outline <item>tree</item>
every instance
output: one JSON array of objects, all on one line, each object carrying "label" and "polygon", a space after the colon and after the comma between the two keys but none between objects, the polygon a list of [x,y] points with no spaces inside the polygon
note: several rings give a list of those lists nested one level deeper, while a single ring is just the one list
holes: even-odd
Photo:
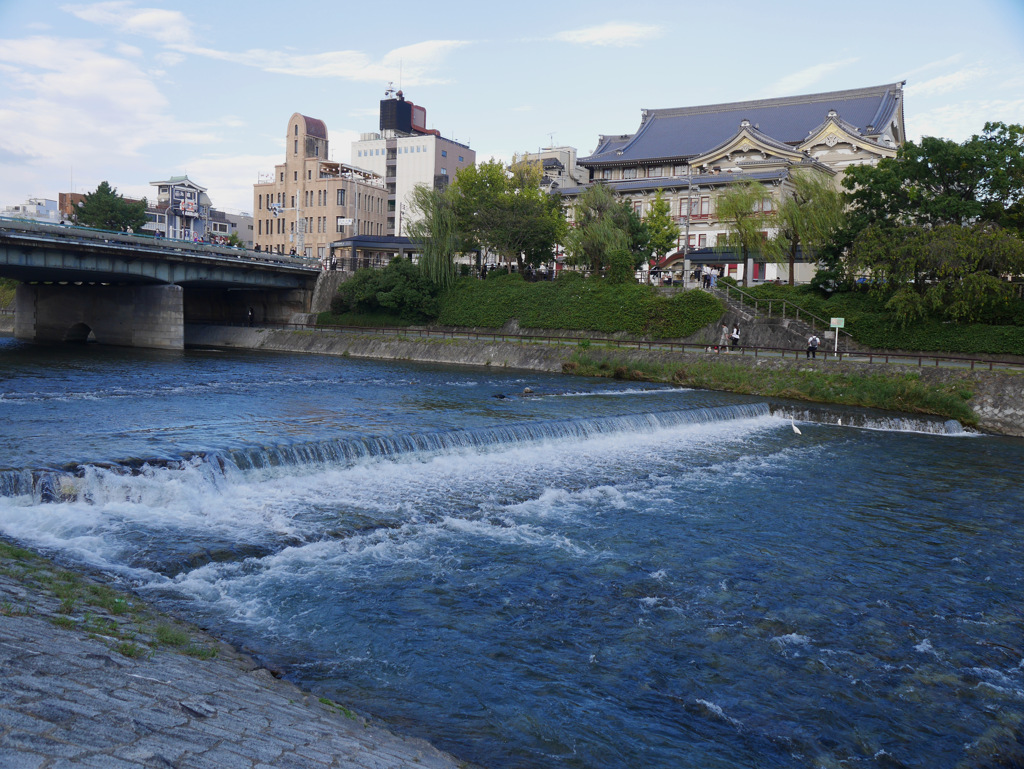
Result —
[{"label": "tree", "polygon": [[875,166],[862,165],[848,168],[842,184],[847,190],[857,232],[871,225],[896,226],[916,224],[927,226],[989,222],[1021,231],[1024,224],[1024,126],[986,122],[984,132],[961,143],[933,137],[924,137],[919,144],[909,141],[900,148],[896,157],[883,159]]},{"label": "tree", "polygon": [[76,221],[83,226],[109,230],[125,231],[129,229],[141,231],[146,222],[146,200],[135,202],[126,201],[107,181],[102,181],[94,191],[86,194],[76,213]]},{"label": "tree", "polygon": [[659,189],[643,221],[647,229],[649,246],[654,257],[659,260],[676,247],[679,236],[679,228],[670,215],[670,205],[663,195],[663,191]]},{"label": "tree", "polygon": [[732,186],[719,196],[716,201],[717,214],[720,222],[728,226],[725,248],[740,250],[744,263],[744,286],[749,286],[753,263],[751,252],[761,250],[766,242],[765,230],[769,222],[763,211],[763,203],[771,196],[762,184],[750,181],[743,181]]},{"label": "tree", "polygon": [[588,188],[577,197],[573,210],[573,224],[566,238],[566,252],[572,264],[587,267],[595,273],[599,273],[612,264],[612,254],[618,254],[616,261],[621,263],[621,254],[628,254],[632,272],[650,255],[648,228],[635,211],[630,201],[619,199],[607,185],[598,183]]},{"label": "tree", "polygon": [[875,224],[862,231],[854,243],[851,259],[853,268],[871,272],[870,290],[888,300],[886,305],[903,325],[933,313],[956,322],[968,322],[980,319],[986,309],[1010,301],[1012,285],[1004,277],[1024,273],[1024,241],[1015,233],[987,224],[968,227],[952,224],[929,227],[915,224],[901,227],[885,227]]},{"label": "tree", "polygon": [[454,284],[457,275],[454,256],[459,249],[460,234],[456,209],[450,189],[440,190],[417,184],[412,191],[411,206],[416,217],[408,228],[411,238],[419,243],[421,256],[420,267],[426,279],[444,291]]},{"label": "tree", "polygon": [[806,260],[816,260],[819,252],[833,242],[846,221],[845,200],[829,176],[819,171],[798,170],[791,175],[792,192],[781,201],[776,216],[777,234],[765,244],[765,253],[772,258],[788,260],[789,285],[794,285],[796,254],[800,248]]},{"label": "tree", "polygon": [[541,173],[536,164],[526,163],[515,158],[508,168],[495,159],[460,170],[450,188],[460,233],[480,245],[494,251],[507,261],[516,260],[520,269],[527,263],[536,266],[551,259],[556,243],[562,239],[565,225],[558,196],[549,194],[540,189]]}]

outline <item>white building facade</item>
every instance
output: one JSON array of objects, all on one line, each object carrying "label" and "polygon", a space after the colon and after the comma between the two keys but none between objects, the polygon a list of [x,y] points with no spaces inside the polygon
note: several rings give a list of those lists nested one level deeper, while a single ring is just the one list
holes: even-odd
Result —
[{"label": "white building facade", "polygon": [[438,189],[446,187],[461,169],[475,164],[475,152],[465,144],[441,136],[439,132],[425,127],[425,109],[405,100],[401,90],[393,94],[389,92],[390,98],[380,101],[380,131],[362,134],[359,141],[351,143],[351,164],[383,178],[387,192],[387,213],[386,234],[390,236],[408,235],[407,228],[415,215],[412,210],[410,196],[414,187],[419,184]]}]

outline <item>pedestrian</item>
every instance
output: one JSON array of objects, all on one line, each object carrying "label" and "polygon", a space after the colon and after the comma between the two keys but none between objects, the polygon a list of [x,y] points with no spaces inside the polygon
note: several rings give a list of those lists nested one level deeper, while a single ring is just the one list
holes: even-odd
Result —
[{"label": "pedestrian", "polygon": [[732,349],[735,350],[738,346],[740,337],[740,333],[738,325],[734,325],[731,334]]},{"label": "pedestrian", "polygon": [[808,340],[808,343],[806,355],[807,358],[816,358],[816,352],[821,340],[816,335],[812,333]]},{"label": "pedestrian", "polygon": [[254,325],[254,311],[251,305],[248,309],[248,326],[251,327]]},{"label": "pedestrian", "polygon": [[715,351],[721,352],[723,349],[728,351],[729,329],[728,327],[724,322],[721,327],[721,336],[719,344]]}]

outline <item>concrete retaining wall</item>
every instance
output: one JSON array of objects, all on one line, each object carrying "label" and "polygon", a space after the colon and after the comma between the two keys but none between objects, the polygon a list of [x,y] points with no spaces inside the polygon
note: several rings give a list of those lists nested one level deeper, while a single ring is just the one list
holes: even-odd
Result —
[{"label": "concrete retaining wall", "polygon": [[[401,360],[452,365],[486,366],[561,373],[563,363],[570,361],[577,348],[573,345],[558,345],[431,338],[406,340],[377,334],[369,334],[198,326],[187,326],[185,344],[207,346],[337,355],[386,360]],[[940,384],[961,383],[975,395],[968,403],[979,417],[981,429],[1006,435],[1024,436],[1024,373],[969,371],[852,362],[788,360],[731,355],[728,362],[753,368],[785,369],[811,367],[872,376],[894,376],[915,373],[925,381]],[[631,349],[609,349],[591,346],[586,354],[594,360],[620,363],[649,362],[675,365],[708,359],[707,355]]]},{"label": "concrete retaining wall", "polygon": [[87,286],[21,283],[16,288],[15,337],[26,341],[41,342],[87,341],[92,333],[98,343],[122,346],[179,349],[184,347],[182,288],[175,285],[143,286]]}]

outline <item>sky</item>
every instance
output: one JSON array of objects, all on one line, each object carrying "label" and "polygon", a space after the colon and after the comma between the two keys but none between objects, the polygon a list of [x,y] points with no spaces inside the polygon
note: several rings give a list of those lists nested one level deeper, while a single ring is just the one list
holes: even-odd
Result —
[{"label": "sky", "polygon": [[130,0],[99,2],[0,0],[0,207],[22,203],[31,197],[56,199],[61,191],[90,192],[104,179],[128,197],[154,196],[150,182],[184,174],[208,190],[214,207],[233,212],[253,210],[252,185],[284,160],[286,123],[295,111],[326,122],[332,159],[349,162],[351,141],[378,128],[378,108],[390,83],[427,112],[427,126],[475,149],[479,161],[555,146],[573,145],[583,157],[596,147],[599,134],[633,133],[644,109],[694,106],[876,86],[905,80],[905,125],[910,139],[928,135],[964,141],[990,121],[1024,124],[1024,0],[899,0],[840,3],[662,0],[556,0],[493,4],[452,0],[320,3]]}]

